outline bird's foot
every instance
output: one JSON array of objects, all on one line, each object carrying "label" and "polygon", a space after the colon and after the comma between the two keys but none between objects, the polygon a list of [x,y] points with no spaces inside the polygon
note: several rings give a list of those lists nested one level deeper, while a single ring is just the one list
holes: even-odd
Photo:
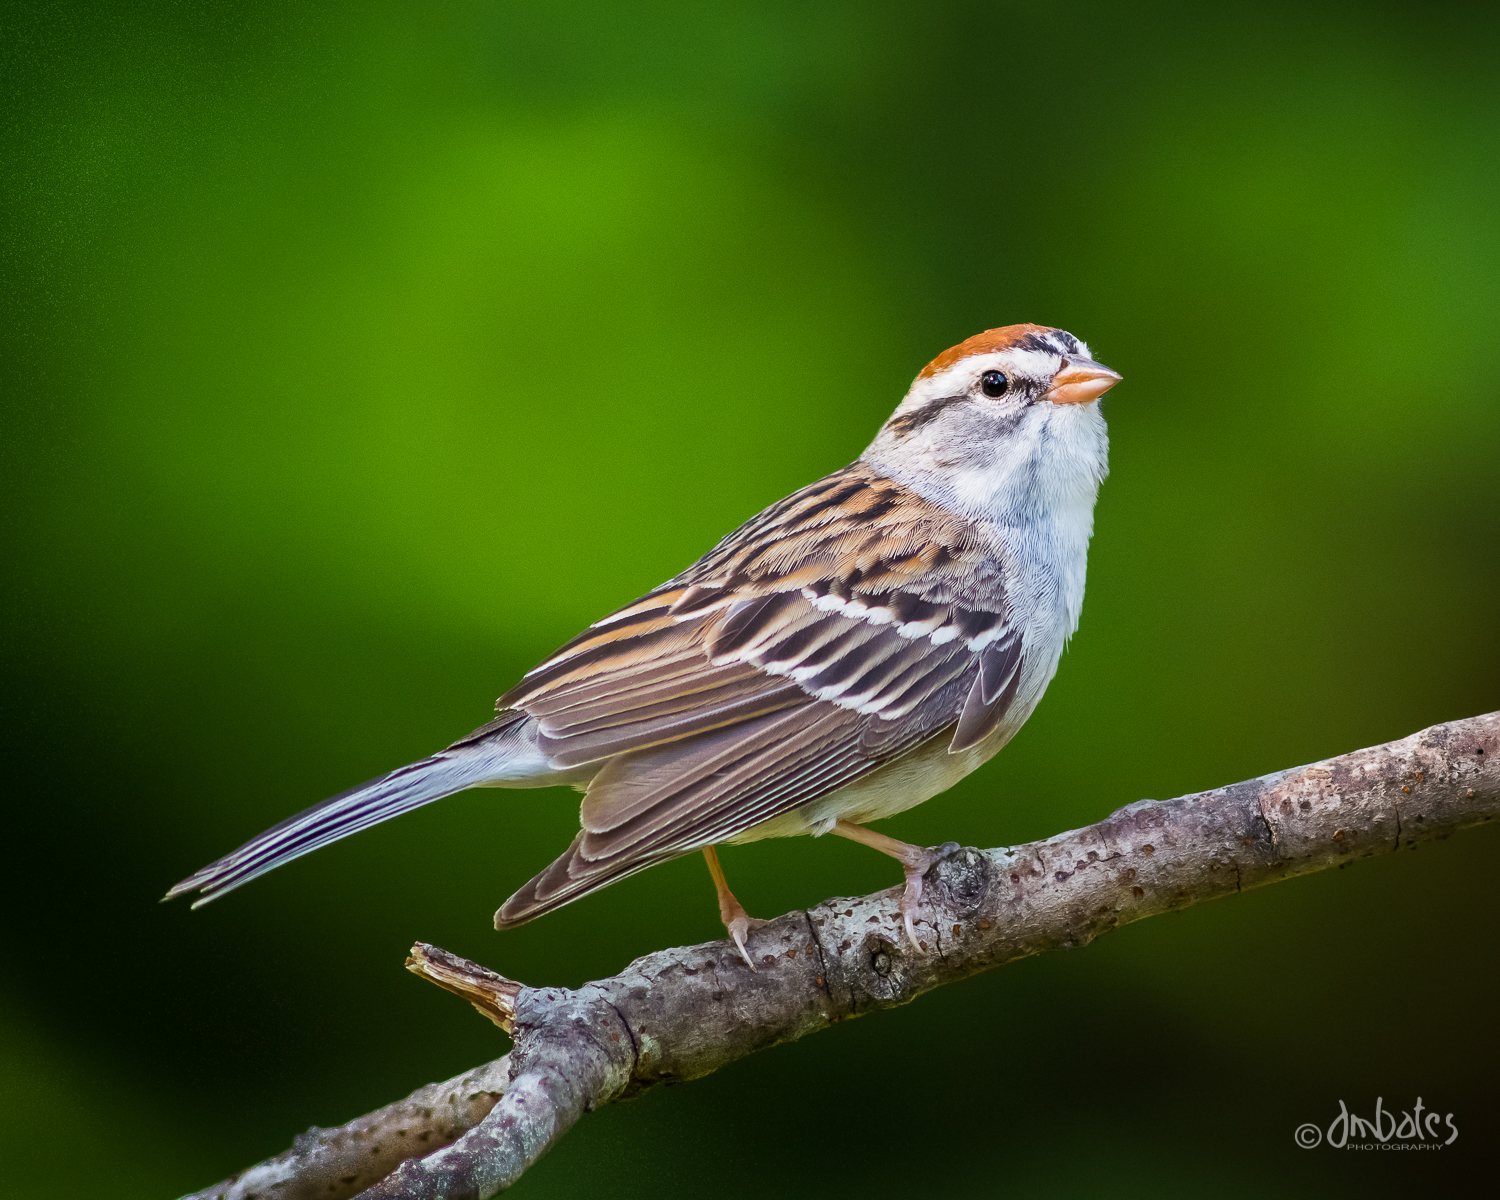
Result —
[{"label": "bird's foot", "polygon": [[927,871],[959,850],[960,846],[954,841],[932,849],[910,846],[906,848],[908,852],[899,856],[905,875],[905,887],[897,909],[902,915],[905,932],[913,949],[919,952],[925,952],[925,948],[915,934],[915,922],[920,919],[920,903],[923,892],[923,880]]},{"label": "bird's foot", "polygon": [[746,940],[752,930],[768,925],[769,921],[751,917],[736,903],[737,912],[733,915],[725,915],[724,923],[742,958],[753,973],[757,971],[747,947]]},{"label": "bird's foot", "polygon": [[905,877],[905,888],[898,905],[906,934],[913,949],[923,953],[923,948],[916,936],[914,925],[919,918],[924,876],[933,866],[958,852],[961,848],[957,842],[948,842],[930,849],[903,842],[841,818],[830,832],[868,846],[895,859],[902,864]]},{"label": "bird's foot", "polygon": [[721,918],[743,959],[752,972],[756,972],[756,968],[747,948],[746,940],[751,930],[765,925],[770,922],[750,917],[728,886],[714,847],[704,847],[704,854],[716,887]]}]

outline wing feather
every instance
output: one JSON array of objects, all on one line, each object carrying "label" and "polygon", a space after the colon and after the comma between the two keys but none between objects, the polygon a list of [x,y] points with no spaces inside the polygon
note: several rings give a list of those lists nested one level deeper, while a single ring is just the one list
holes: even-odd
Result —
[{"label": "wing feather", "polygon": [[1000,723],[1017,694],[1021,676],[1022,644],[1018,633],[985,647],[979,654],[979,670],[970,689],[953,736],[952,750],[963,750],[980,742]]},{"label": "wing feather", "polygon": [[538,720],[538,745],[560,766],[601,762],[581,806],[583,829],[567,852],[512,897],[496,917],[498,926],[515,925],[650,865],[743,832],[879,769],[932,738],[951,734],[953,750],[972,745],[998,727],[1019,686],[1021,640],[1011,621],[993,545],[967,523],[857,463],[775,505],[724,540],[688,572],[593,626],[527,675],[501,702]]},{"label": "wing feather", "polygon": [[659,716],[645,717],[638,715],[628,722],[615,721],[594,729],[571,728],[551,732],[544,721],[537,746],[561,767],[572,767],[611,758],[665,742],[675,742],[722,727],[736,725],[748,719],[806,703],[806,695],[795,683],[788,681],[776,687],[757,686],[719,698],[719,703],[697,704],[689,708],[678,707]]}]

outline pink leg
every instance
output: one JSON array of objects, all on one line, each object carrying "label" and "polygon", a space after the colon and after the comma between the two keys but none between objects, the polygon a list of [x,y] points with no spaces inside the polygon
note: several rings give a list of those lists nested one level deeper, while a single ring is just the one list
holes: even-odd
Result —
[{"label": "pink leg", "polygon": [[745,910],[729,888],[714,846],[703,847],[703,852],[716,887],[722,920],[749,968],[755,973],[756,969],[746,947],[746,938],[751,929],[766,925],[766,921],[749,917]]},{"label": "pink leg", "polygon": [[919,905],[923,889],[923,876],[932,866],[943,858],[952,844],[935,851],[909,844],[844,820],[838,820],[831,832],[870,847],[895,859],[902,864],[905,875],[905,889],[898,906],[904,920],[904,927],[913,949],[921,950],[914,929],[914,917]]}]

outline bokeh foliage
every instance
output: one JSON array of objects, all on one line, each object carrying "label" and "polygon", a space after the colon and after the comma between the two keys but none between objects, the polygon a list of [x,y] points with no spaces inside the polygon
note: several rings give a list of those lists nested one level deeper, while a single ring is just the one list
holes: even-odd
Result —
[{"label": "bokeh foliage", "polygon": [[[501,938],[488,914],[577,828],[572,792],[468,793],[316,854],[199,913],[153,903],[168,884],[296,809],[466,733],[519,673],[586,623],[672,574],[748,514],[856,455],[927,357],[980,328],[1027,319],[1072,329],[1128,381],[1109,397],[1114,469],[1101,501],[1083,626],[1043,707],[1003,756],[948,795],[886,825],[915,842],[1016,843],[1096,819],[1124,802],[1216,785],[1500,707],[1500,348],[1500,42],[1491,10],[1458,6],[887,3],[137,3],[13,3],[5,15],[4,388],[5,907],[13,937],[0,992],[4,1175],[26,1195],[164,1196],[189,1189],[505,1047],[467,1008],[399,970],[411,940],[432,940],[532,983],[577,984],[651,949],[719,934],[702,864],[681,860]],[[1491,830],[1143,924],[1080,952],[1030,961],[589,1119],[522,1184],[529,1195],[787,1194],[1391,1194],[1456,1187],[1481,1170],[1499,1112]],[[744,901],[764,915],[893,882],[889,863],[830,838],[730,849],[724,862]],[[1420,1095],[1465,1131],[1441,1156],[1298,1151],[1295,1126]]]}]

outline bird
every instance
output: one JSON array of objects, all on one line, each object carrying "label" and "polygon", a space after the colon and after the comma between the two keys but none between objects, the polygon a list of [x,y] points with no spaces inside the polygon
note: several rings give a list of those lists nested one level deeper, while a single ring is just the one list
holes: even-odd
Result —
[{"label": "bird", "polygon": [[494,718],[438,753],[389,772],[290,817],[172,887],[164,900],[197,892],[198,907],[297,857],[427,803],[471,787],[529,788],[568,784],[582,791],[579,832],[564,852],[511,896],[494,915],[496,929],[513,928],[662,862],[701,850],[716,888],[720,918],[746,964],[755,969],[748,942],[758,926],[729,888],[715,847],[776,837],[835,834],[895,858],[905,877],[898,905],[907,939],[917,947],[924,874],[954,847],[913,846],[867,827],[947,790],[1002,749],[1035,710],[1079,621],[1096,498],[1108,468],[1108,437],[1099,399],[1123,377],[1094,360],[1087,345],[1060,328],[1017,323],[975,334],[930,361],[858,459],[760,511],[681,573],[587,627],[498,697]]}]

